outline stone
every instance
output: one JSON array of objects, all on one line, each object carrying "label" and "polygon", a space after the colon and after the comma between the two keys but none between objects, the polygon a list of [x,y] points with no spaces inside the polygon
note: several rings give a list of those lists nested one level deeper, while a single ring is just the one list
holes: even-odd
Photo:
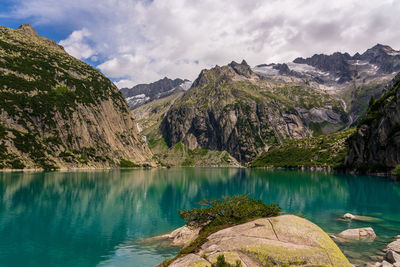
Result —
[{"label": "stone", "polygon": [[366,228],[348,229],[338,234],[339,237],[343,237],[344,238],[361,240],[362,239],[373,239],[377,236],[376,235],[374,231],[371,227],[368,227]]},{"label": "stone", "polygon": [[355,216],[349,213],[347,213],[342,217],[345,219],[350,219],[351,220],[355,218]]},{"label": "stone", "polygon": [[386,249],[389,250],[391,250],[397,253],[400,253],[400,239],[396,239],[398,240],[394,241],[387,245]]},{"label": "stone", "polygon": [[197,255],[192,253],[180,258],[176,259],[176,260],[168,266],[173,267],[189,267],[193,266],[200,267],[211,267],[211,263],[206,260],[203,258]]},{"label": "stone", "polygon": [[184,246],[188,245],[192,241],[197,238],[199,232],[201,228],[191,227],[189,227],[185,225],[185,226],[179,228],[167,234],[156,237],[154,238],[157,239],[167,239],[171,240],[171,244],[175,246]]},{"label": "stone", "polygon": [[239,259],[243,267],[258,266],[281,265],[289,265],[293,264],[305,266],[317,265],[318,266],[352,266],[350,263],[330,237],[319,227],[306,219],[291,215],[282,215],[277,217],[267,218],[262,218],[242,224],[223,229],[208,236],[207,241],[199,249],[198,253],[175,260],[171,266],[179,267],[184,266],[204,266],[198,265],[201,259],[207,261],[210,265],[215,263],[218,255],[223,254],[228,262],[233,264]]},{"label": "stone", "polygon": [[394,266],[390,263],[384,260],[381,265],[383,267],[391,267]]},{"label": "stone", "polygon": [[400,255],[397,253],[391,250],[386,251],[385,260],[392,264],[396,262],[400,263]]}]

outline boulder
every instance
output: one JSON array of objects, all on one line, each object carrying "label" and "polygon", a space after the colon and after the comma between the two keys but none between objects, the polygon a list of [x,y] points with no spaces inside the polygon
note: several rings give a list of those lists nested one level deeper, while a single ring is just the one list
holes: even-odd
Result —
[{"label": "boulder", "polygon": [[[199,248],[198,252],[187,255],[174,261],[171,266],[177,267],[190,266],[209,266],[215,263],[217,258],[220,254],[224,254],[226,261],[234,266],[239,259],[243,267],[257,266],[284,265],[296,265],[307,266],[311,265],[334,266],[352,266],[337,246],[321,228],[306,219],[291,215],[283,215],[277,217],[256,219],[256,220],[224,229],[210,235],[205,243]],[[208,265],[201,260],[207,261],[210,265]]]},{"label": "boulder", "polygon": [[391,267],[394,266],[390,263],[384,260],[381,265],[381,267]]},{"label": "boulder", "polygon": [[169,265],[171,267],[181,267],[185,266],[190,267],[190,266],[203,267],[211,267],[211,266],[210,262],[195,254],[189,254],[187,255],[179,258]]},{"label": "boulder", "polygon": [[198,235],[201,228],[190,227],[185,225],[185,226],[179,228],[167,234],[155,237],[155,239],[166,239],[170,240],[172,245],[177,246],[185,246],[189,244],[192,241],[197,238]]},{"label": "boulder", "polygon": [[394,241],[387,245],[386,249],[389,250],[391,250],[397,253],[400,253],[400,239],[396,239],[398,240]]},{"label": "boulder", "polygon": [[367,227],[367,228],[348,229],[338,234],[338,236],[343,238],[360,240],[365,239],[373,239],[377,236],[376,235],[374,231],[371,227]]},{"label": "boulder", "polygon": [[397,262],[400,263],[400,255],[397,253],[391,250],[388,250],[385,255],[385,260],[392,264]]},{"label": "boulder", "polygon": [[343,218],[346,219],[351,219],[349,220],[355,219],[355,216],[349,213],[345,213],[347,214],[344,214]]}]

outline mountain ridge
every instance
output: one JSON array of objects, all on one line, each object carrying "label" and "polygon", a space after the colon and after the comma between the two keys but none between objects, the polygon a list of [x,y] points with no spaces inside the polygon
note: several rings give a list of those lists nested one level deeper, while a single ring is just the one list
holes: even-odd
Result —
[{"label": "mountain ridge", "polygon": [[53,169],[57,168],[118,167],[120,161],[127,160],[138,166],[145,164],[155,165],[151,159],[151,152],[138,132],[136,123],[132,119],[125,100],[113,83],[97,70],[67,54],[62,47],[51,40],[37,35],[28,24],[15,30],[0,26],[0,78],[2,86],[0,90],[0,168],[30,168]]}]

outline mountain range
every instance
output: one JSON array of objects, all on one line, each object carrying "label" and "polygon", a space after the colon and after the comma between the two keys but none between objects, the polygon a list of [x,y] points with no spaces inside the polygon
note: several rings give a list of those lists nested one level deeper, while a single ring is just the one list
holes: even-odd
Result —
[{"label": "mountain range", "polygon": [[318,54],[308,58],[298,58],[288,63],[266,63],[250,67],[245,60],[202,70],[193,83],[189,80],[164,78],[155,82],[118,90],[114,84],[96,69],[69,55],[56,42],[40,36],[29,24],[14,30],[0,26],[0,168],[38,168],[42,169],[156,166],[308,166],[327,166],[344,167],[350,170],[391,170],[400,163],[399,147],[400,111],[398,99],[400,62],[400,52],[380,43],[361,54],[335,53],[331,55]]},{"label": "mountain range", "polygon": [[[296,58],[293,62],[276,64],[262,64],[251,67],[244,61],[240,63],[233,62],[225,66],[217,66],[209,70],[202,71],[189,90],[174,95],[169,103],[166,99],[162,102],[163,108],[159,106],[159,102],[148,103],[139,109],[133,109],[134,116],[139,120],[139,124],[144,121],[145,135],[152,137],[153,141],[162,139],[170,148],[182,143],[188,150],[205,149],[213,151],[227,151],[234,159],[243,164],[248,163],[264,153],[279,146],[287,140],[298,139],[336,132],[357,125],[366,112],[371,98],[379,98],[383,93],[386,86],[400,69],[400,52],[379,44],[362,53],[351,56],[347,53],[335,53],[331,55],[315,55],[309,58]],[[157,120],[147,120],[149,114]],[[161,151],[152,151],[157,155]]]},{"label": "mountain range", "polygon": [[122,88],[120,91],[125,98],[130,108],[133,109],[152,101],[158,99],[170,96],[170,95],[188,90],[191,86],[192,82],[188,80],[176,79],[173,80],[166,77],[150,84],[139,84],[131,88]]}]

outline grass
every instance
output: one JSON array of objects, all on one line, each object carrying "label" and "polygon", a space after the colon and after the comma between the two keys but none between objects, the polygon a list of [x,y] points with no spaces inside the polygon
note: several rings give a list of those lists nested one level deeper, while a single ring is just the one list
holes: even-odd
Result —
[{"label": "grass", "polygon": [[347,154],[347,139],[355,132],[355,128],[326,135],[321,135],[317,137],[312,137],[296,140],[288,140],[283,144],[266,152],[249,164],[250,167],[287,167],[289,168],[305,166],[309,167],[314,166],[322,166],[339,167],[343,165],[345,157]]},{"label": "grass", "polygon": [[136,168],[141,166],[129,160],[123,159],[121,159],[119,164],[121,168]]}]

